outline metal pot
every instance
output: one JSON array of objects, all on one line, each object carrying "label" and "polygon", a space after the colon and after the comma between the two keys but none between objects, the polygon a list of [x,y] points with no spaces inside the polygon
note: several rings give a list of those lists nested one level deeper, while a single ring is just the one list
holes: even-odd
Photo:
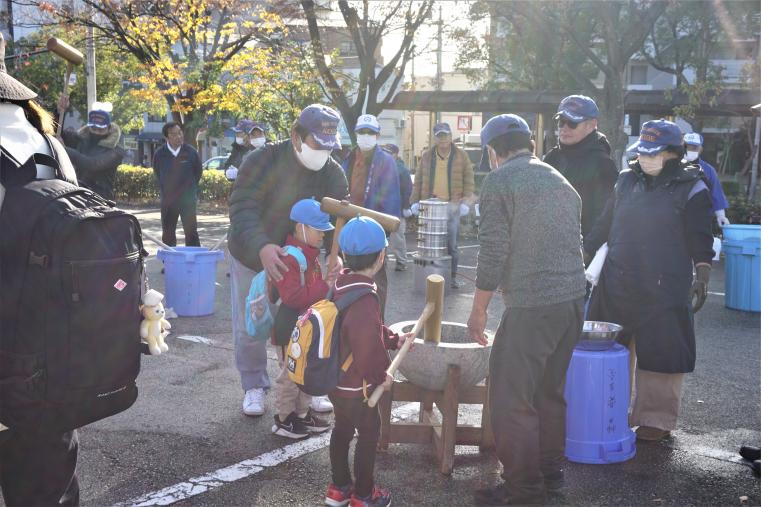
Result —
[{"label": "metal pot", "polygon": [[583,327],[582,335],[580,340],[576,346],[581,349],[586,350],[602,351],[610,349],[615,343],[617,336],[623,328],[617,324],[599,321],[585,321]]}]

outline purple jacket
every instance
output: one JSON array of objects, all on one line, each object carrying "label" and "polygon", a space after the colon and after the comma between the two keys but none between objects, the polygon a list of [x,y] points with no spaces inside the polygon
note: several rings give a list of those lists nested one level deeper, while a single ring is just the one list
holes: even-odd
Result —
[{"label": "purple jacket", "polygon": [[[365,186],[364,207],[398,217],[401,217],[401,201],[399,177],[394,158],[383,150],[380,146],[376,146],[371,165],[368,171],[368,181]],[[351,186],[352,170],[355,158],[359,150],[355,148],[344,161],[342,167],[346,175],[347,180]]]}]

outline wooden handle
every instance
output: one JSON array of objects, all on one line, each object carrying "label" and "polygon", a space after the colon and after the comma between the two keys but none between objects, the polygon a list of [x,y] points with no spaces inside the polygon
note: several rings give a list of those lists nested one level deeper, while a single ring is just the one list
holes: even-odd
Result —
[{"label": "wooden handle", "polygon": [[330,273],[335,266],[337,262],[337,258],[339,249],[339,236],[342,229],[346,222],[346,218],[338,216],[336,223],[335,228],[333,232],[333,238],[331,248],[328,259],[328,273]]},{"label": "wooden handle", "polygon": [[[435,305],[432,301],[426,304],[426,305],[421,315],[415,324],[412,330],[412,336],[407,338],[386,371],[387,375],[393,375],[398,368],[412,344],[415,338],[420,331],[423,325],[435,311]],[[368,400],[368,405],[373,408],[383,395],[384,389],[382,385],[378,385]]]},{"label": "wooden handle", "polygon": [[425,341],[429,342],[440,343],[441,337],[441,326],[445,288],[445,280],[443,276],[436,274],[432,274],[427,277],[426,282],[426,300],[427,304],[434,304],[434,310],[430,318],[426,320],[423,335]]},{"label": "wooden handle", "polygon": [[145,236],[145,237],[158,245],[163,248],[170,251],[175,251],[175,248],[172,247],[167,245],[157,238],[155,237],[151,234],[144,230],[142,230],[142,235]]},{"label": "wooden handle", "polygon": [[[73,70],[73,65],[71,61],[67,61],[67,69],[63,88],[62,95],[68,95],[70,77]],[[65,110],[59,111],[59,116],[57,130],[57,136],[61,134],[65,116]]]},{"label": "wooden handle", "polygon": [[395,232],[399,227],[401,222],[399,218],[394,216],[355,205],[347,201],[341,201],[328,197],[321,199],[321,211],[337,217],[342,217],[347,220],[351,219],[359,215],[372,218],[378,222],[383,227],[386,232]]}]

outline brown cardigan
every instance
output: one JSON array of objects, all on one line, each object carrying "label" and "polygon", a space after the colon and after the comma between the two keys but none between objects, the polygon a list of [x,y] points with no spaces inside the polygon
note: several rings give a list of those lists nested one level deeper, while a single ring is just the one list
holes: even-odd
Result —
[{"label": "brown cardigan", "polygon": [[[450,202],[458,202],[462,200],[472,203],[475,188],[473,167],[466,153],[460,148],[452,144],[449,160],[450,192]],[[415,175],[413,190],[410,199],[411,203],[430,198],[433,186],[432,176],[435,170],[433,157],[435,148],[424,150],[421,160]]]}]

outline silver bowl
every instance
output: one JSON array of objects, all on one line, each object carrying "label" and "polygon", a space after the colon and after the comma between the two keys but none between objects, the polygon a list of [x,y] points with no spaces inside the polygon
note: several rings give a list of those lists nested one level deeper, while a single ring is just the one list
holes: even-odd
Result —
[{"label": "silver bowl", "polygon": [[577,345],[579,349],[600,351],[610,349],[615,343],[617,336],[623,327],[617,324],[599,321],[584,321],[581,339]]}]

